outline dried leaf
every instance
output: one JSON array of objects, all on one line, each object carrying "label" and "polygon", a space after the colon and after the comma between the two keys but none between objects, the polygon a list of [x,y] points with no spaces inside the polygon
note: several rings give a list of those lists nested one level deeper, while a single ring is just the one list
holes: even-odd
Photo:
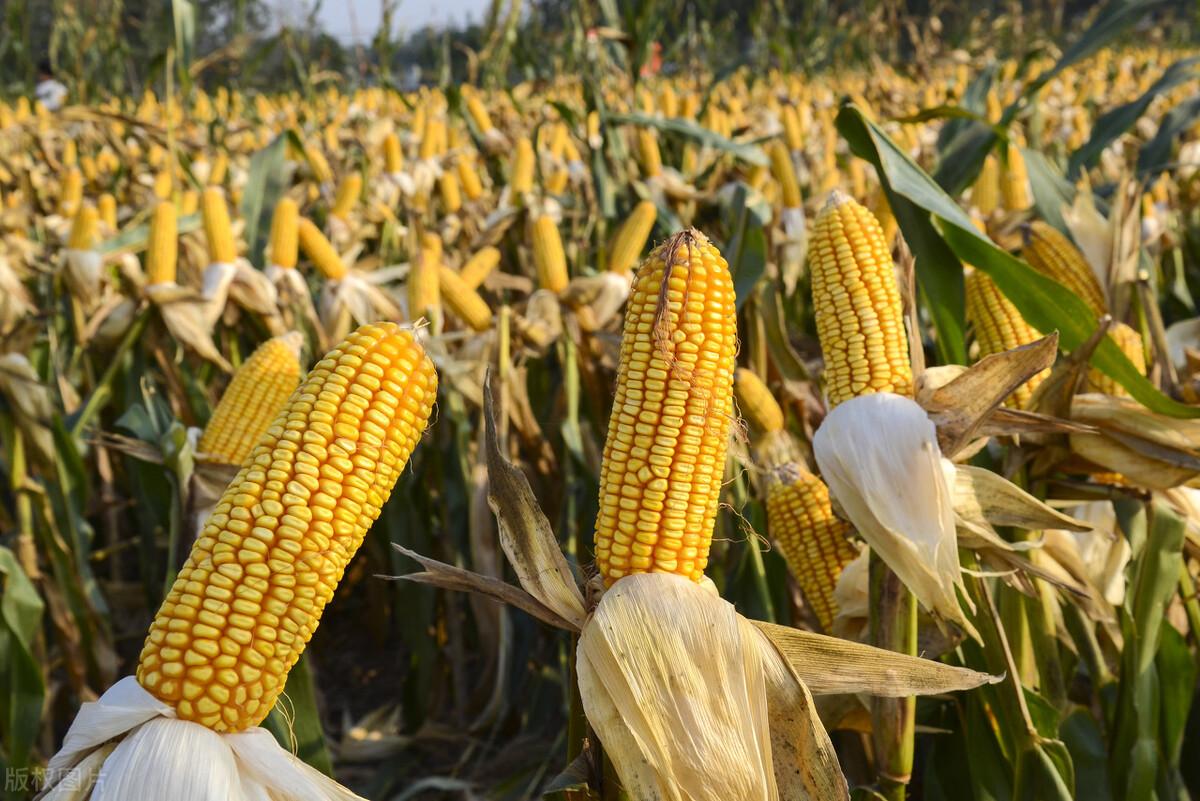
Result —
[{"label": "dried leaf", "polygon": [[1076,531],[1091,530],[1091,525],[1075,519],[1052,508],[999,475],[985,469],[967,465],[957,465],[955,470],[954,505],[956,515],[972,522],[989,523],[994,526],[1008,526],[1033,531],[1054,528]]}]

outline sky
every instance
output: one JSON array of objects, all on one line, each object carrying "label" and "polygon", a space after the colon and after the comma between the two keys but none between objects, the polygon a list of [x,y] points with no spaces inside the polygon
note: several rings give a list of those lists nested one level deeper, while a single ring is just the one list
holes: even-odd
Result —
[{"label": "sky", "polygon": [[[490,0],[399,0],[394,19],[400,31],[411,31],[428,25],[441,26],[464,23],[470,20],[481,20],[488,6]],[[364,41],[373,37],[381,18],[381,0],[324,0],[319,17],[325,30],[342,41]],[[286,15],[302,13],[302,7],[312,7],[303,0],[290,0],[280,2],[273,4]]]}]

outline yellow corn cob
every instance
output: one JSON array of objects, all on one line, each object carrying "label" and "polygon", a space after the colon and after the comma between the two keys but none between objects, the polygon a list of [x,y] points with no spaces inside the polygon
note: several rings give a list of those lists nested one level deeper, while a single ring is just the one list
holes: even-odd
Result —
[{"label": "yellow corn cob", "polygon": [[1094,272],[1083,255],[1067,237],[1051,225],[1039,220],[1031,223],[1026,232],[1026,242],[1021,254],[1029,264],[1040,272],[1062,284],[1079,296],[1098,316],[1104,314],[1107,308],[1104,292]]},{"label": "yellow corn cob", "polygon": [[837,611],[834,590],[844,568],[859,555],[858,549],[848,538],[853,530],[849,524],[834,515],[828,488],[822,480],[798,464],[791,464],[779,469],[768,487],[766,504],[770,536],[778,545],[809,606],[813,611],[823,630],[829,631]]},{"label": "yellow corn cob", "polygon": [[99,178],[99,170],[97,164],[96,159],[89,154],[85,154],[79,158],[79,165],[82,173],[86,181],[90,183],[96,182]]},{"label": "yellow corn cob", "polygon": [[[1120,322],[1115,322],[1109,329],[1108,335],[1134,365],[1140,374],[1146,375],[1145,351],[1142,337],[1137,331],[1128,325]],[[1089,368],[1088,378],[1092,391],[1104,394],[1121,397],[1129,397],[1128,391],[1116,381],[1096,368]]]},{"label": "yellow corn cob", "polygon": [[362,175],[356,171],[347,174],[340,183],[336,192],[335,201],[331,210],[331,215],[344,220],[348,218],[350,213],[357,203],[362,191]]},{"label": "yellow corn cob", "polygon": [[486,331],[491,328],[492,314],[490,307],[478,292],[464,281],[461,275],[443,264],[439,271],[439,289],[442,300],[454,315],[475,331]]},{"label": "yellow corn cob", "polygon": [[472,158],[463,156],[457,159],[456,170],[461,188],[468,200],[478,200],[484,193],[482,182]]},{"label": "yellow corn cob", "polygon": [[734,377],[734,391],[740,413],[762,434],[770,434],[780,431],[784,428],[784,412],[765,383],[753,372],[745,368],[737,368]]},{"label": "yellow corn cob", "polygon": [[661,155],[657,139],[654,131],[648,128],[639,128],[637,133],[638,141],[638,155],[643,177],[652,178],[662,174],[662,164]]},{"label": "yellow corn cob", "polygon": [[533,254],[539,287],[557,293],[566,289],[569,281],[565,254],[559,230],[553,218],[547,215],[541,215],[533,223],[532,232]]},{"label": "yellow corn cob", "polygon": [[266,340],[239,368],[220,399],[197,445],[197,450],[222,463],[242,466],[257,443],[261,440],[300,382],[301,375],[299,352],[302,341],[299,333],[294,332]]},{"label": "yellow corn cob", "polygon": [[160,201],[155,207],[151,221],[148,235],[146,269],[149,285],[172,283],[176,280],[177,253],[177,216],[174,204],[168,201]]},{"label": "yellow corn cob", "polygon": [[619,362],[616,392],[601,467],[599,510],[595,530],[595,557],[601,574],[609,584],[631,573],[670,572],[699,581],[706,566],[722,481],[729,428],[733,415],[732,381],[737,344],[735,293],[726,261],[702,233],[689,228],[658,246],[638,268],[627,309]]},{"label": "yellow corn cob", "polygon": [[99,221],[99,215],[95,206],[89,203],[83,203],[80,207],[73,220],[68,242],[68,248],[75,250],[85,251],[93,249],[96,241]]},{"label": "yellow corn cob", "polygon": [[462,208],[462,197],[458,181],[455,172],[445,170],[439,178],[439,192],[444,213],[455,214]]},{"label": "yellow corn cob", "polygon": [[526,137],[521,137],[516,144],[516,151],[513,159],[510,177],[510,189],[512,194],[518,197],[532,190],[536,163],[535,153],[531,141]]},{"label": "yellow corn cob", "polygon": [[494,127],[489,113],[484,104],[474,91],[464,93],[464,95],[467,111],[478,130],[480,134],[485,134]]},{"label": "yellow corn cob", "polygon": [[402,171],[404,164],[403,154],[400,141],[398,137],[395,133],[388,133],[384,140],[383,145],[385,160],[385,168],[388,173],[398,173]]},{"label": "yellow corn cob", "polygon": [[173,191],[173,177],[170,170],[164,169],[158,173],[155,177],[153,188],[153,193],[155,197],[161,200],[165,200],[171,196]]},{"label": "yellow corn cob", "polygon": [[972,203],[979,214],[986,216],[995,212],[1000,206],[1000,173],[999,164],[993,154],[989,154],[984,161],[979,174],[973,186],[971,198]]},{"label": "yellow corn cob", "polygon": [[68,139],[64,145],[62,157],[62,162],[64,166],[75,166],[78,161],[78,152],[76,142],[72,139]]},{"label": "yellow corn cob", "polygon": [[440,291],[439,282],[442,253],[442,243],[438,234],[428,233],[422,236],[419,257],[413,262],[407,283],[409,312],[411,319],[422,317],[434,318],[440,314]]},{"label": "yellow corn cob", "polygon": [[264,720],[284,686],[286,675],[302,653],[349,562],[378,515],[426,425],[436,393],[435,368],[409,333],[388,322],[362,327],[319,362],[270,427],[212,513],[153,622],[138,664],[137,681],[150,693],[173,708],[177,716],[219,731],[241,731]]},{"label": "yellow corn cob", "polygon": [[203,195],[202,219],[211,263],[226,263],[231,264],[236,261],[237,252],[223,191],[217,186],[205,188]]},{"label": "yellow corn cob", "polygon": [[333,179],[332,171],[327,160],[319,147],[315,145],[310,145],[305,150],[305,154],[309,165],[315,180],[321,184],[329,183]]},{"label": "yellow corn cob", "polygon": [[434,159],[444,151],[445,138],[446,132],[444,123],[440,118],[431,115],[427,118],[419,148],[419,158],[424,159]]},{"label": "yellow corn cob", "polygon": [[570,178],[570,172],[564,167],[556,167],[546,175],[544,188],[549,195],[562,195],[566,190],[568,186]]},{"label": "yellow corn cob", "polygon": [[213,161],[208,180],[209,185],[220,185],[224,183],[228,169],[228,155],[224,150],[218,152]]},{"label": "yellow corn cob", "polygon": [[773,140],[768,148],[768,153],[771,163],[771,172],[780,186],[782,203],[785,208],[799,208],[802,204],[802,197],[789,150],[781,140]]},{"label": "yellow corn cob", "polygon": [[116,230],[118,222],[116,198],[110,193],[103,193],[98,199],[97,203],[100,220],[111,230]]},{"label": "yellow corn cob", "polygon": [[294,200],[285,196],[279,200],[273,213],[270,244],[270,258],[272,263],[281,268],[294,268],[297,264],[299,213],[298,206]]},{"label": "yellow corn cob", "polygon": [[[1041,337],[1038,331],[1026,322],[1014,305],[1004,295],[989,276],[976,269],[966,276],[966,319],[972,325],[981,358],[1031,343]],[[1018,408],[1027,408],[1035,389],[1049,374],[1049,370],[1044,370],[1031,378],[1014,392],[1006,401],[1006,405]]]},{"label": "yellow corn cob", "polygon": [[467,287],[474,290],[478,288],[492,271],[498,266],[501,254],[495,247],[486,246],[473,255],[459,271],[459,276]]},{"label": "yellow corn cob", "polygon": [[614,236],[609,246],[607,267],[610,272],[627,273],[636,266],[652,230],[657,216],[657,208],[652,201],[644,200],[639,202],[633,211]]},{"label": "yellow corn cob", "polygon": [[181,216],[187,216],[196,212],[200,205],[200,197],[199,193],[192,189],[188,189],[181,194],[178,211]]},{"label": "yellow corn cob", "polygon": [[865,207],[836,190],[815,220],[809,256],[817,330],[825,361],[825,388],[830,408],[852,397],[879,391],[911,396],[913,381],[901,301],[890,250],[879,222]]},{"label": "yellow corn cob", "polygon": [[781,113],[787,147],[791,151],[803,150],[804,138],[800,117],[794,105],[789,104],[782,107]]},{"label": "yellow corn cob", "polygon": [[326,237],[312,221],[306,218],[300,218],[298,225],[298,239],[300,247],[327,280],[339,280],[345,277],[347,269],[340,256]]},{"label": "yellow corn cob", "polygon": [[73,216],[81,204],[83,195],[83,174],[77,167],[72,167],[65,172],[60,197],[60,213],[65,217]]},{"label": "yellow corn cob", "polygon": [[1022,211],[1032,206],[1028,175],[1024,159],[1019,147],[1014,142],[1009,142],[1006,149],[1004,172],[1001,182],[1001,193],[1005,208],[1011,211]]}]

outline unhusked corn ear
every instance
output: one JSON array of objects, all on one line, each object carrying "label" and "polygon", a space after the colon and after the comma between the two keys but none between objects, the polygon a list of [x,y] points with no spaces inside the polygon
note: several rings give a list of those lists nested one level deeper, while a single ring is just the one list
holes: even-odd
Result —
[{"label": "unhusked corn ear", "polygon": [[302,339],[298,332],[292,332],[266,341],[239,367],[214,410],[197,445],[197,450],[223,463],[240,466],[246,461],[255,445],[261,440],[300,382],[301,374],[299,355]]},{"label": "unhusked corn ear", "polygon": [[557,293],[565,290],[569,282],[565,254],[559,230],[553,218],[548,215],[541,215],[534,221],[532,232],[533,254],[539,287]]},{"label": "unhusked corn ear", "polygon": [[327,280],[339,280],[345,277],[347,269],[340,256],[326,237],[312,221],[306,218],[301,218],[298,224],[298,238],[300,247]]},{"label": "unhusked corn ear", "polygon": [[[1138,372],[1144,376],[1146,372],[1145,350],[1142,337],[1137,331],[1125,323],[1114,322],[1109,330],[1108,335],[1118,346],[1124,354],[1134,365]],[[1095,367],[1088,370],[1088,379],[1093,391],[1104,394],[1121,397],[1129,397],[1128,391],[1119,383]]]},{"label": "unhusked corn ear", "polygon": [[380,512],[427,423],[437,384],[434,367],[410,333],[389,322],[361,327],[317,364],[277,417],[215,507],[149,630],[136,673],[140,686],[174,709],[176,715],[220,732],[239,732],[264,720],[284,686],[287,674],[303,651],[348,564]]},{"label": "unhusked corn ear", "polygon": [[495,269],[498,265],[501,257],[499,250],[492,246],[486,246],[475,253],[459,271],[459,275],[465,285],[472,289],[477,289],[483,282]]},{"label": "unhusked corn ear", "polygon": [[334,204],[330,212],[332,216],[345,220],[356,205],[362,190],[362,175],[356,171],[346,175],[340,183],[337,190]]},{"label": "unhusked corn ear", "polygon": [[834,515],[828,488],[822,480],[799,464],[791,464],[778,469],[768,485],[766,502],[769,534],[778,545],[809,606],[826,632],[830,630],[837,611],[834,590],[844,568],[859,555],[859,549],[848,539],[853,530],[849,524]]},{"label": "unhusked corn ear", "polygon": [[68,241],[68,248],[81,251],[92,250],[95,246],[99,222],[99,215],[95,206],[89,203],[83,203],[79,208],[73,220]]},{"label": "unhusked corn ear", "polygon": [[973,185],[971,198],[972,204],[980,215],[989,216],[1001,207],[1000,189],[1000,169],[999,164],[994,154],[988,153],[981,167],[980,172]]},{"label": "unhusked corn ear", "polygon": [[384,140],[383,145],[385,160],[385,168],[388,173],[394,174],[402,171],[404,164],[403,154],[399,137],[394,133],[388,133]]},{"label": "unhusked corn ear", "polygon": [[233,263],[238,258],[224,193],[219,187],[212,186],[204,189],[202,201],[202,219],[208,247],[210,261],[214,263]]},{"label": "unhusked corn ear", "polygon": [[913,381],[903,318],[902,303],[889,247],[879,222],[863,205],[835,190],[815,220],[809,254],[813,302],[818,335],[824,357],[826,392],[830,408],[852,397],[881,391],[911,396]]},{"label": "unhusked corn ear", "polygon": [[1032,204],[1028,175],[1024,158],[1019,147],[1011,141],[1007,146],[1003,174],[1001,182],[1001,192],[1005,208],[1011,211],[1020,211],[1030,208]]},{"label": "unhusked corn ear", "polygon": [[760,433],[768,434],[780,431],[784,428],[784,415],[782,409],[765,383],[751,370],[744,368],[737,368],[734,378],[734,390],[740,412]]},{"label": "unhusked corn ear", "polygon": [[424,316],[435,317],[440,311],[440,291],[439,282],[442,254],[442,243],[440,237],[433,233],[426,233],[422,237],[419,255],[412,265],[407,284],[408,292],[409,314],[412,319]]},{"label": "unhusked corn ear", "polygon": [[735,293],[727,262],[703,234],[691,228],[676,234],[654,250],[637,270],[627,307],[617,375],[617,386],[602,460],[599,507],[595,531],[595,557],[602,577],[610,584],[626,574],[667,571],[699,581],[707,564],[733,414],[733,375],[737,344]]},{"label": "unhusked corn ear", "polygon": [[639,128],[637,133],[639,162],[642,168],[642,175],[647,178],[652,178],[662,174],[662,160],[658,141],[653,130],[646,128]]},{"label": "unhusked corn ear", "polygon": [[299,207],[294,200],[285,196],[278,201],[272,216],[270,247],[270,258],[272,263],[279,267],[290,269],[296,267],[298,252]]},{"label": "unhusked corn ear", "polygon": [[148,238],[146,271],[149,285],[172,283],[176,280],[176,271],[178,251],[176,210],[174,204],[169,201],[161,201],[155,206],[150,225]]},{"label": "unhusked corn ear", "polygon": [[100,218],[110,230],[115,230],[118,224],[117,205],[115,197],[110,193],[104,193],[98,198],[97,205]]},{"label": "unhusked corn ear", "polygon": [[768,149],[768,153],[771,163],[771,173],[780,186],[782,204],[784,208],[798,208],[802,206],[802,198],[790,152],[781,140],[773,140]]},{"label": "unhusked corn ear", "polygon": [[528,137],[521,137],[517,142],[510,177],[510,193],[519,196],[532,191],[536,164],[536,159],[534,149]]},{"label": "unhusked corn ear", "polygon": [[442,264],[439,273],[439,288],[441,297],[452,313],[475,331],[485,331],[491,329],[492,315],[490,307],[475,289],[467,285],[459,274],[449,267]]},{"label": "unhusked corn ear", "polygon": [[[1041,334],[1024,320],[1022,315],[988,275],[975,269],[965,277],[966,318],[973,328],[975,340],[979,347],[979,357],[983,358],[1031,343],[1041,338]],[[1047,369],[1030,378],[1005,401],[1006,405],[1018,408],[1027,408],[1038,385],[1050,375]]]},{"label": "unhusked corn ear", "polygon": [[608,268],[609,272],[627,273],[635,267],[648,240],[657,216],[657,208],[652,201],[644,200],[639,202],[632,212],[614,236],[608,251]]},{"label": "unhusked corn ear", "polygon": [[1031,222],[1026,231],[1026,241],[1021,254],[1030,265],[1040,272],[1065,286],[1077,295],[1099,316],[1106,312],[1107,306],[1104,292],[1094,272],[1083,255],[1067,237],[1057,229],[1041,220]]}]

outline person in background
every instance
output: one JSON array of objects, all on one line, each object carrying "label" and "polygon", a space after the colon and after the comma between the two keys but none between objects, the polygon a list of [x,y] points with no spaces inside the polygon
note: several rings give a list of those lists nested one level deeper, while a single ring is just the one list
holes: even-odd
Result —
[{"label": "person in background", "polygon": [[62,105],[68,93],[67,86],[55,79],[49,60],[43,59],[38,66],[38,80],[35,92],[35,97],[48,111],[57,111]]}]

